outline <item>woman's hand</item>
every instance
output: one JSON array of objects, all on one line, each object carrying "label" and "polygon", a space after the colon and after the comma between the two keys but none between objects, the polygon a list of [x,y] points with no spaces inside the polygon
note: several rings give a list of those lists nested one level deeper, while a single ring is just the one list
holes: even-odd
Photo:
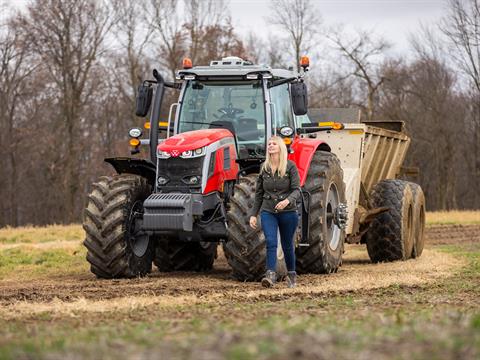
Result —
[{"label": "woman's hand", "polygon": [[250,226],[252,229],[256,229],[257,227],[257,218],[255,216],[251,216],[249,221],[250,225]]},{"label": "woman's hand", "polygon": [[277,203],[276,207],[275,205],[275,210],[282,210],[289,205],[290,201],[287,199],[285,199]]}]

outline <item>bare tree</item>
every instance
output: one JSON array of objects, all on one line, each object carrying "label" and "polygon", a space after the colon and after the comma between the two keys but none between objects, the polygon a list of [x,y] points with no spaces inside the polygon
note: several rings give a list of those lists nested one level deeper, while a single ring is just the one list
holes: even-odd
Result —
[{"label": "bare tree", "polygon": [[184,22],[182,21],[178,12],[178,0],[150,0],[145,8],[146,17],[153,31],[153,37],[158,43],[159,60],[161,61],[164,68],[171,76],[173,80],[175,77],[175,72],[179,67],[183,58],[186,54],[187,50],[186,37],[183,26]]},{"label": "bare tree", "polygon": [[300,59],[301,55],[307,53],[314,44],[313,42],[318,32],[318,29],[321,24],[321,19],[310,0],[272,0],[271,3],[272,14],[268,19],[271,23],[277,26],[288,34],[289,39],[292,52],[295,58],[297,71],[300,71]]},{"label": "bare tree", "polygon": [[380,59],[391,46],[384,38],[375,38],[371,32],[363,31],[360,30],[351,37],[340,31],[333,31],[327,35],[341,55],[351,63],[353,67],[350,74],[365,83],[367,92],[366,95],[366,105],[363,105],[368,120],[373,119],[375,111],[375,97],[378,90],[385,80],[383,76],[379,75],[377,70],[380,64]]},{"label": "bare tree", "polygon": [[119,120],[123,121],[123,128],[133,126],[138,120],[134,113],[136,93],[138,85],[142,82],[146,75],[151,70],[147,55],[152,35],[151,29],[142,21],[143,17],[143,9],[142,4],[134,0],[116,0],[114,9],[117,17],[113,30],[113,34],[121,47],[111,55],[115,61],[115,66],[109,74],[116,80],[113,85],[118,91],[118,93],[121,97],[120,105],[121,109]]},{"label": "bare tree", "polygon": [[480,203],[480,94],[480,0],[449,0],[449,14],[441,21],[440,28],[450,41],[450,49],[449,54],[452,56],[459,68],[469,81],[472,92],[472,98],[474,106],[472,107],[473,113],[472,117],[474,138],[473,144],[474,162],[474,175],[476,179],[476,203]]},{"label": "bare tree", "polygon": [[17,204],[18,184],[18,147],[22,137],[22,125],[18,119],[17,112],[19,109],[23,94],[27,85],[27,79],[31,73],[35,70],[35,66],[28,63],[29,59],[28,49],[21,34],[12,27],[7,25],[8,27],[2,31],[0,41],[0,141],[4,154],[1,158],[1,167],[3,176],[0,176],[0,192],[3,206],[0,209],[1,218],[0,225],[5,224],[18,225],[18,208]]},{"label": "bare tree", "polygon": [[204,32],[207,27],[218,26],[229,23],[228,11],[225,2],[222,0],[184,0],[185,6],[185,12],[186,16],[185,27],[188,33],[189,43],[189,50],[188,54],[194,64],[198,63],[201,50],[205,47],[203,43],[204,39]]},{"label": "bare tree", "polygon": [[227,56],[238,56],[244,58],[246,57],[246,51],[243,42],[236,34],[232,25],[229,22],[223,25],[218,24],[216,25],[206,26],[203,31],[200,41],[202,45],[197,54],[197,61],[202,64],[207,64],[212,60],[221,58]]},{"label": "bare tree", "polygon": [[55,95],[58,99],[57,127],[63,130],[61,134],[62,138],[61,146],[57,149],[58,164],[61,164],[65,201],[65,221],[70,222],[78,219],[78,199],[80,167],[80,159],[82,141],[78,141],[82,133],[80,125],[86,122],[83,110],[93,93],[93,87],[96,83],[90,77],[98,59],[104,37],[112,23],[107,11],[92,0],[79,0],[74,2],[66,0],[37,0],[28,7],[28,13],[18,19],[17,24],[29,38],[32,51],[37,55],[49,76],[49,80],[56,91]]}]

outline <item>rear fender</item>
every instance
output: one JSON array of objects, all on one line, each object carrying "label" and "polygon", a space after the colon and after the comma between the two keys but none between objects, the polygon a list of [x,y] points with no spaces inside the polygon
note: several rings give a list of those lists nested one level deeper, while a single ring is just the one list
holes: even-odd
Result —
[{"label": "rear fender", "polygon": [[155,184],[156,168],[154,164],[149,160],[131,158],[123,157],[117,157],[113,158],[107,158],[103,160],[112,165],[117,173],[120,174],[126,173],[138,175],[143,177],[147,179],[150,184]]},{"label": "rear fender", "polygon": [[298,169],[300,178],[300,185],[303,186],[306,180],[310,166],[311,161],[316,150],[331,151],[330,147],[328,144],[321,140],[314,139],[296,138],[292,144],[290,149],[294,151],[289,154],[288,158],[295,163]]}]

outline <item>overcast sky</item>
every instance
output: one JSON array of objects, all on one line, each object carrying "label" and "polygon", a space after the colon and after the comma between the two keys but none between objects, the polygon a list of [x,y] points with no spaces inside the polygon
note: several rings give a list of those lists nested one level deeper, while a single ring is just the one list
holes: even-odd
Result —
[{"label": "overcast sky", "polygon": [[[342,23],[348,26],[366,29],[373,29],[395,45],[393,49],[396,53],[404,54],[408,53],[408,40],[409,34],[419,30],[419,23],[432,24],[439,20],[445,12],[446,0],[311,0],[323,20],[323,24],[327,26]],[[230,11],[235,28],[240,35],[245,36],[252,30],[259,36],[275,30],[267,26],[265,18],[269,15],[271,7],[271,0],[230,0]],[[29,0],[0,0],[0,3],[6,3],[22,9]]]},{"label": "overcast sky", "polygon": [[[419,30],[419,23],[432,24],[438,21],[445,13],[445,0],[312,0],[312,2],[323,19],[323,23],[327,26],[342,23],[348,26],[366,29],[373,29],[395,45],[393,50],[398,53],[406,53],[408,49],[408,42],[409,34]],[[268,31],[265,18],[269,13],[271,2],[267,0],[230,0],[230,6],[232,19],[236,29],[242,35],[252,31],[260,35]]]}]

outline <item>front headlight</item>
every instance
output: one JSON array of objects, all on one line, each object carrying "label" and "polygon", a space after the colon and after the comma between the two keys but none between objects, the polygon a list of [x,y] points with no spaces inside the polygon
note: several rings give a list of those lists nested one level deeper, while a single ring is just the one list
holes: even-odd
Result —
[{"label": "front headlight", "polygon": [[202,147],[194,150],[190,150],[184,151],[181,155],[182,158],[193,158],[203,156],[206,154],[206,147]]},{"label": "front headlight", "polygon": [[137,128],[131,128],[129,131],[129,136],[132,138],[140,138],[138,137],[142,136],[142,131],[141,129],[136,127]]},{"label": "front headlight", "polygon": [[164,151],[158,150],[157,153],[157,157],[163,159],[167,159],[171,157],[170,153]]},{"label": "front headlight", "polygon": [[188,176],[183,178],[182,179],[182,180],[185,184],[190,185],[199,185],[201,182],[201,177],[199,176]]}]

